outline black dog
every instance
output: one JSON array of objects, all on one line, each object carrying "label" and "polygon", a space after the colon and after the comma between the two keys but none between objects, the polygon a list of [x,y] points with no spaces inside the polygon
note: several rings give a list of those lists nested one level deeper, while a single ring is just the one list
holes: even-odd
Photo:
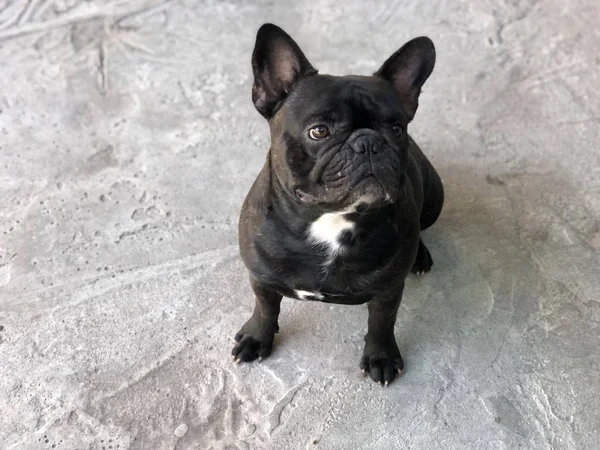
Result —
[{"label": "black dog", "polygon": [[269,121],[271,145],[266,162],[243,204],[239,225],[239,240],[242,258],[249,271],[256,302],[253,315],[235,336],[237,342],[232,353],[237,362],[264,358],[271,353],[282,297],[342,304],[368,304],[368,330],[360,366],[374,381],[389,384],[404,367],[394,334],[394,328],[406,278],[410,270],[415,273],[428,272],[433,264],[430,254],[420,238],[420,232],[433,224],[441,212],[444,194],[441,180],[430,163],[407,133],[407,126],[415,115],[422,86],[435,66],[435,51],[432,41],[425,37],[414,38],[391,56],[373,76],[320,76],[291,37],[275,25],[265,24],[259,29],[252,58],[254,81],[252,96],[255,107]]}]

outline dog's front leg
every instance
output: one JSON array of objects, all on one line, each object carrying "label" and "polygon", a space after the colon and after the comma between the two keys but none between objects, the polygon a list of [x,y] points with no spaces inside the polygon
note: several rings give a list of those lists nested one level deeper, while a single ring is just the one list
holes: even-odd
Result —
[{"label": "dog's front leg", "polygon": [[376,297],[368,302],[368,331],[365,337],[365,346],[360,365],[364,375],[368,374],[376,382],[386,385],[394,380],[397,374],[400,374],[403,368],[403,361],[394,336],[394,328],[398,309],[401,302],[404,283],[394,292]]},{"label": "dog's front leg", "polygon": [[252,278],[250,282],[256,298],[254,312],[250,318],[235,336],[236,344],[232,350],[232,354],[236,362],[242,361],[247,362],[259,358],[259,361],[268,356],[271,352],[275,333],[279,330],[278,323],[278,318],[280,311],[281,295],[267,287],[258,281]]}]

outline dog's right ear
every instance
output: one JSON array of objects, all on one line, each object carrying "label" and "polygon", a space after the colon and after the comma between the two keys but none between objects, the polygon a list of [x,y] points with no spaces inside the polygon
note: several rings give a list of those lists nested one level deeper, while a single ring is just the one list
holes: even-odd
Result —
[{"label": "dog's right ear", "polygon": [[254,80],[252,91],[252,99],[257,110],[266,118],[270,118],[276,111],[282,102],[292,90],[295,83],[303,77],[317,73],[293,39],[284,31],[275,25],[267,23],[261,26],[257,34],[255,46],[252,57],[252,65]]}]

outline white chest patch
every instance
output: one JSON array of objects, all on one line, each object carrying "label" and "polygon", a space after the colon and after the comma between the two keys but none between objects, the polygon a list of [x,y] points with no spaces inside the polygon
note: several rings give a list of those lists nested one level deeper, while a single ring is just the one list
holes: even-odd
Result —
[{"label": "white chest patch", "polygon": [[312,292],[301,290],[295,290],[295,293],[298,298],[302,300],[321,300],[324,298],[323,294],[316,292]]},{"label": "white chest patch", "polygon": [[321,216],[311,224],[308,230],[308,239],[310,243],[327,246],[329,257],[325,264],[330,264],[337,255],[343,252],[344,249],[340,242],[340,238],[344,232],[352,230],[355,226],[355,223],[348,219],[347,215],[356,211],[357,206],[361,204],[370,204],[370,199],[365,197],[360,199],[345,209],[334,213],[326,213]]},{"label": "white chest patch", "polygon": [[343,211],[335,213],[325,213],[311,224],[309,228],[309,240],[313,243],[325,245],[333,256],[340,251],[341,247],[339,239],[344,232],[354,229],[355,224],[347,219],[345,214],[352,211]]}]

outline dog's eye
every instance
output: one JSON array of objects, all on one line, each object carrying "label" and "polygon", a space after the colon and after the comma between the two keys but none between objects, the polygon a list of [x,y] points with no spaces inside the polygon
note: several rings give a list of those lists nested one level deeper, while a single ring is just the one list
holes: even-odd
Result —
[{"label": "dog's eye", "polygon": [[398,136],[400,136],[402,135],[404,131],[402,126],[400,125],[394,125],[393,128],[394,133]]},{"label": "dog's eye", "polygon": [[318,140],[323,139],[329,136],[329,131],[327,127],[323,125],[320,125],[313,127],[309,130],[309,134],[310,138],[314,140]]}]

